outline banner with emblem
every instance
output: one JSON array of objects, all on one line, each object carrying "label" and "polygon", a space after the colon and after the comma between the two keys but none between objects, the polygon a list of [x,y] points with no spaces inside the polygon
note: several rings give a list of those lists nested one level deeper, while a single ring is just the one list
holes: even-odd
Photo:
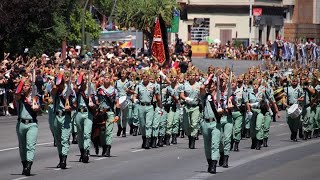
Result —
[{"label": "banner with emblem", "polygon": [[153,40],[151,50],[152,48],[152,56],[157,59],[157,60],[162,67],[166,60],[166,57],[165,52],[163,39],[161,29],[159,18],[156,19],[156,24],[155,24]]}]

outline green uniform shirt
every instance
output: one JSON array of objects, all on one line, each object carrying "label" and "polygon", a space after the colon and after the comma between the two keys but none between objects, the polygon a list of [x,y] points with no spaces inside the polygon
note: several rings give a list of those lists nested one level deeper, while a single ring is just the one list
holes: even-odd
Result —
[{"label": "green uniform shirt", "polygon": [[303,97],[303,91],[301,87],[299,86],[298,86],[295,88],[294,88],[291,86],[287,87],[289,88],[284,88],[285,97],[286,95],[289,101],[289,104],[288,105],[294,104],[298,104],[299,103],[298,101],[298,97],[299,99],[302,95]]},{"label": "green uniform shirt", "polygon": [[121,79],[120,79],[116,81],[115,86],[116,89],[118,93],[117,96],[117,98],[124,96],[128,96],[127,95],[126,89],[132,89],[134,85],[133,82],[132,82],[126,79],[123,83]]},{"label": "green uniform shirt", "polygon": [[201,83],[199,82],[195,82],[195,85],[194,83],[193,88],[189,83],[188,81],[187,83],[185,83],[183,87],[183,91],[186,97],[188,97],[194,100],[190,103],[188,104],[192,105],[196,105],[200,103],[200,89]]},{"label": "green uniform shirt", "polygon": [[99,108],[104,108],[108,109],[108,108],[112,109],[114,105],[115,101],[115,97],[116,98],[118,94],[116,89],[112,86],[111,85],[107,88],[105,88],[102,84],[97,90],[97,97],[99,101]]},{"label": "green uniform shirt", "polygon": [[156,85],[150,82],[149,82],[146,87],[142,82],[136,86],[135,90],[135,94],[139,95],[138,96],[138,100],[142,103],[151,103],[153,99],[154,95],[159,94],[158,87],[157,89]]}]

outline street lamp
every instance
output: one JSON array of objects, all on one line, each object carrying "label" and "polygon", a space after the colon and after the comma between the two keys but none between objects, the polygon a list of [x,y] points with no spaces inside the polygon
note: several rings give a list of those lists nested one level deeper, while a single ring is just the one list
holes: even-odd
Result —
[{"label": "street lamp", "polygon": [[85,5],[83,9],[82,20],[82,30],[81,45],[81,55],[84,55],[84,47],[85,31],[85,16],[86,10],[89,0],[86,0],[86,1]]}]

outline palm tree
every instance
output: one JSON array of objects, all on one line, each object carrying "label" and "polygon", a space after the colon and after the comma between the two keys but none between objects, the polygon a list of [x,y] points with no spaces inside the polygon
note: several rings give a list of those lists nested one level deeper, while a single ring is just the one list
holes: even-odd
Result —
[{"label": "palm tree", "polygon": [[118,25],[122,27],[129,28],[133,27],[137,29],[142,31],[147,38],[148,38],[149,42],[152,42],[152,36],[154,27],[155,19],[156,17],[161,16],[163,19],[167,27],[170,25],[173,17],[173,9],[177,8],[178,6],[175,0],[130,0],[132,1],[124,0],[118,0],[118,2],[115,11],[115,19]]}]

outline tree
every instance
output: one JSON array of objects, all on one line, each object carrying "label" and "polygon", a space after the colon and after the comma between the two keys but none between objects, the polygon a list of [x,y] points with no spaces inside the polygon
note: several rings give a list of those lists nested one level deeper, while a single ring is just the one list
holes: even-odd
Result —
[{"label": "tree", "polygon": [[145,36],[148,38],[149,42],[151,42],[153,37],[152,36],[155,22],[155,18],[161,15],[167,27],[171,25],[171,23],[173,16],[173,9],[178,7],[175,0],[133,0],[129,1],[125,0],[118,0],[115,12],[115,17],[117,24],[121,27],[129,28],[133,27],[139,30],[142,30]]}]

